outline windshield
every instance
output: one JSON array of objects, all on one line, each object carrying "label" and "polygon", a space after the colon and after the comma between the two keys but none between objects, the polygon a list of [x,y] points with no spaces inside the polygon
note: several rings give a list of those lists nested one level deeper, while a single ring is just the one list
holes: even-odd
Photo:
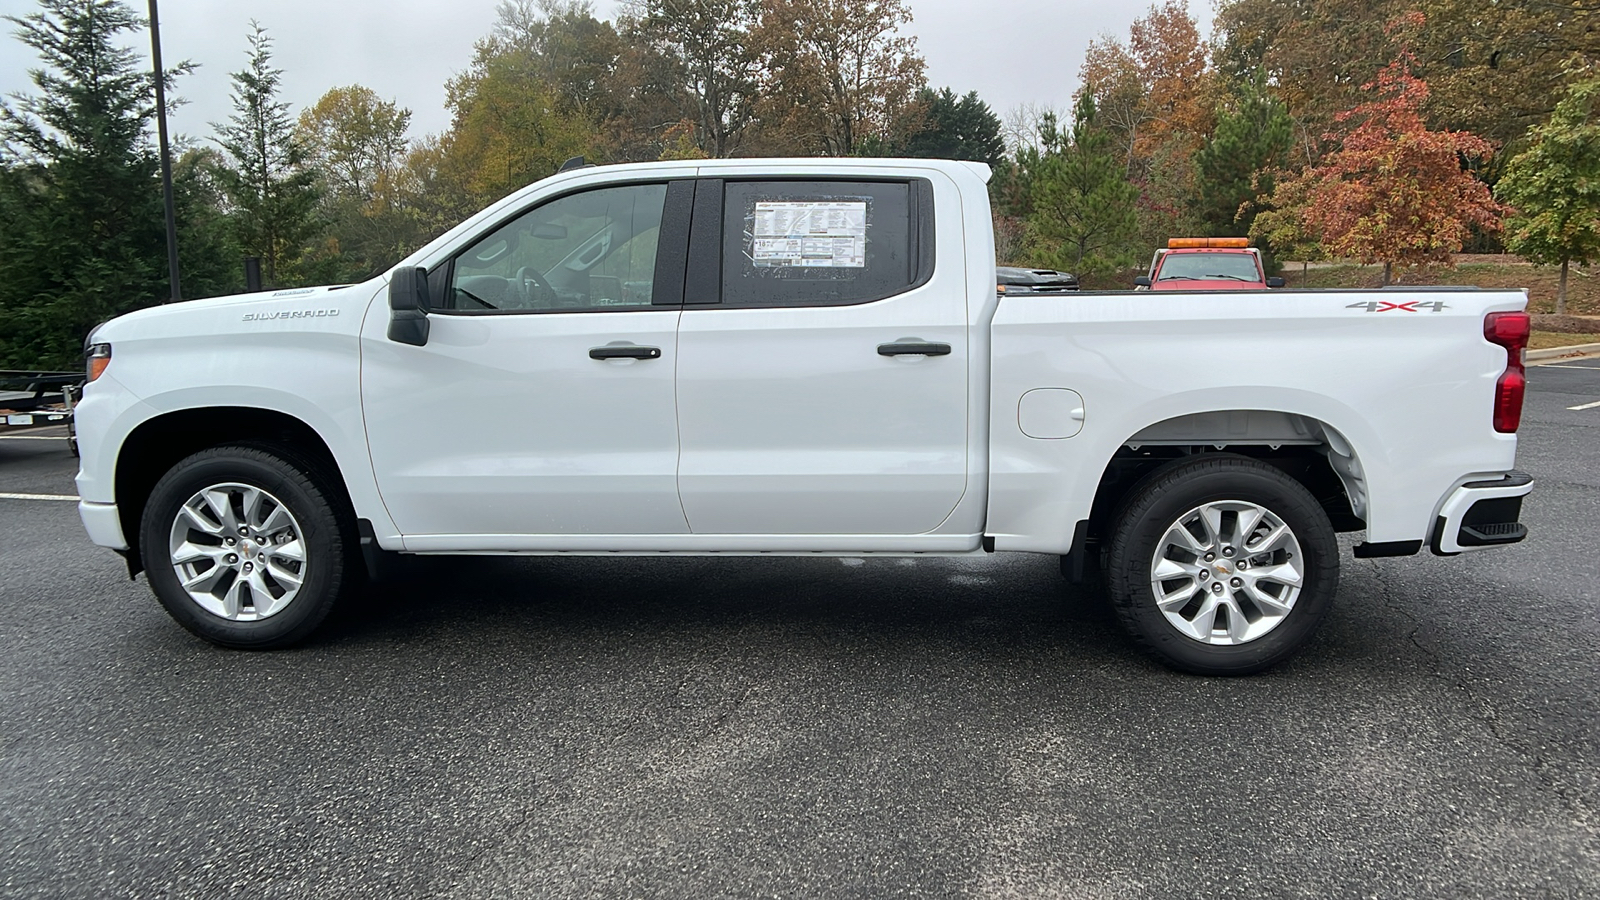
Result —
[{"label": "windshield", "polygon": [[1167,254],[1159,268],[1157,281],[1182,280],[1234,280],[1246,282],[1261,282],[1261,277],[1254,254],[1243,252],[1206,252],[1196,253]]}]

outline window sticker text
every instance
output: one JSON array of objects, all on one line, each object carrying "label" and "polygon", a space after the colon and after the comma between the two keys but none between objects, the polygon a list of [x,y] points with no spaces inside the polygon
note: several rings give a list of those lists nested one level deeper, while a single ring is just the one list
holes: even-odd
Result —
[{"label": "window sticker text", "polygon": [[756,203],[753,220],[751,257],[754,267],[864,268],[866,260],[867,203],[863,201],[764,201]]}]

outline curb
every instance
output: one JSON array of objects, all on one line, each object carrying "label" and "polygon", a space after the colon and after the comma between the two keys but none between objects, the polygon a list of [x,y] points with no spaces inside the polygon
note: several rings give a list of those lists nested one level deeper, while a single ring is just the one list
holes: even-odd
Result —
[{"label": "curb", "polygon": [[1592,354],[1600,354],[1600,343],[1584,344],[1525,351],[1524,359],[1529,362],[1587,355]]}]

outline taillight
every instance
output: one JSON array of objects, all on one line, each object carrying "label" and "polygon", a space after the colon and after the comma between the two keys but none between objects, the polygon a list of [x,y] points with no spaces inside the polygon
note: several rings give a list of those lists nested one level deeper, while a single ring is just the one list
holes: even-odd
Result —
[{"label": "taillight", "polygon": [[1497,381],[1493,413],[1493,424],[1496,431],[1502,433],[1515,433],[1519,427],[1526,385],[1525,371],[1522,360],[1522,352],[1527,345],[1531,328],[1531,321],[1527,312],[1490,312],[1484,320],[1484,336],[1489,342],[1506,348],[1508,357],[1506,369]]},{"label": "taillight", "polygon": [[93,382],[104,372],[110,361],[112,354],[112,349],[110,343],[97,343],[87,347],[85,353],[87,365],[87,382]]}]

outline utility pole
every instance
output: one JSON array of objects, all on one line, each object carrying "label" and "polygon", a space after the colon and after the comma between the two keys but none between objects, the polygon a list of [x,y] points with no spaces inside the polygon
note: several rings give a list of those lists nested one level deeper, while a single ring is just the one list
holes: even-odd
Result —
[{"label": "utility pole", "polygon": [[148,0],[149,21],[151,37],[159,149],[165,212],[165,219],[171,301],[181,301],[180,279],[170,152],[168,137],[164,86],[165,74],[162,62],[157,4],[157,0]]}]

